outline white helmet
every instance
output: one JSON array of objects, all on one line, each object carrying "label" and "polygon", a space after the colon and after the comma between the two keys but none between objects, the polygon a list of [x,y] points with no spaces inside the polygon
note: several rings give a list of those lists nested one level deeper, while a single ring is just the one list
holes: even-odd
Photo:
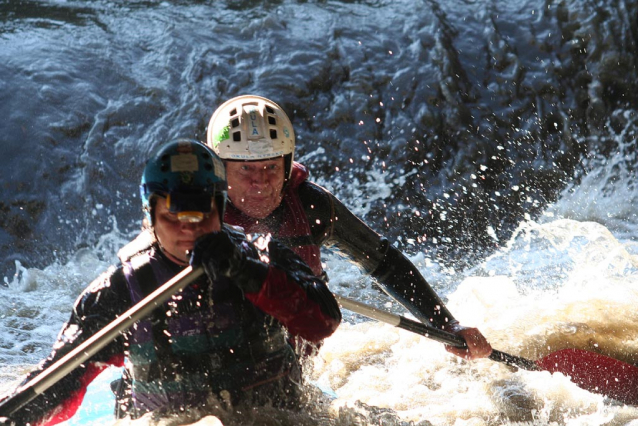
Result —
[{"label": "white helmet", "polygon": [[259,161],[283,156],[285,160],[285,178],[289,178],[291,173],[295,146],[295,137],[292,125],[287,115],[276,103],[264,97],[252,95],[245,95],[228,100],[217,109],[212,116],[208,126],[207,143],[221,159],[232,160]]}]

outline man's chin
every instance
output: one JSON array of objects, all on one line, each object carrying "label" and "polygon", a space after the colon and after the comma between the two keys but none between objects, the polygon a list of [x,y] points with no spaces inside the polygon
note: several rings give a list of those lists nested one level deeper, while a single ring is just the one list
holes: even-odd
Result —
[{"label": "man's chin", "polygon": [[274,209],[269,209],[262,206],[258,206],[252,207],[244,205],[241,210],[247,215],[253,218],[258,219],[263,219],[269,216]]}]

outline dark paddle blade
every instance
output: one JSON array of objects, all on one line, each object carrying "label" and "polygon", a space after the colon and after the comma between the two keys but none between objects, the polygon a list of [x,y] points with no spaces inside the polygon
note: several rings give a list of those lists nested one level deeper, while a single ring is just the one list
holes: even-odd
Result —
[{"label": "dark paddle blade", "polygon": [[593,393],[601,394],[630,405],[638,405],[638,367],[626,363],[609,357],[585,350],[575,349],[564,349],[552,353],[536,361],[540,369],[554,373],[558,372],[563,374],[580,387]]}]

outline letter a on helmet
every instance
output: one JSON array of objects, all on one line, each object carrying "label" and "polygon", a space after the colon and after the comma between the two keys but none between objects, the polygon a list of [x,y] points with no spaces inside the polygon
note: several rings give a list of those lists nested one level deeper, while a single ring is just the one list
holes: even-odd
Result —
[{"label": "letter a on helmet", "polygon": [[207,143],[222,159],[229,160],[261,161],[278,157],[284,157],[285,161],[286,178],[290,178],[295,146],[295,137],[291,122],[283,110],[275,103],[267,98],[251,95],[246,95],[233,98],[224,103],[214,112],[208,125]]}]

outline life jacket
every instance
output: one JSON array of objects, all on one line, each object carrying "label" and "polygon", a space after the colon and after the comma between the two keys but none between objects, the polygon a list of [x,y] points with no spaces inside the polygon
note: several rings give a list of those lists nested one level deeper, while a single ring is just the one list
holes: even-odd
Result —
[{"label": "life jacket", "polygon": [[[211,395],[218,396],[223,389],[235,398],[250,389],[291,375],[296,376],[299,370],[296,357],[279,322],[265,314],[244,298],[241,291],[226,279],[211,283],[207,277],[203,277],[180,292],[154,311],[150,317],[135,324],[127,333],[128,340],[127,367],[132,380],[132,417],[138,417],[149,411],[178,412],[190,406],[204,406]],[[137,254],[124,264],[123,272],[134,305],[176,274],[175,266],[154,249]]]},{"label": "life jacket", "polygon": [[312,237],[311,228],[298,193],[298,186],[307,180],[309,173],[305,166],[295,161],[290,178],[284,187],[284,194],[279,209],[283,210],[275,221],[270,214],[270,218],[260,219],[249,217],[231,203],[228,203],[225,214],[224,222],[233,225],[240,226],[246,234],[258,234],[265,235],[269,234],[293,250],[309,265],[316,276],[321,276],[323,272],[320,254],[320,246],[315,243]]}]

